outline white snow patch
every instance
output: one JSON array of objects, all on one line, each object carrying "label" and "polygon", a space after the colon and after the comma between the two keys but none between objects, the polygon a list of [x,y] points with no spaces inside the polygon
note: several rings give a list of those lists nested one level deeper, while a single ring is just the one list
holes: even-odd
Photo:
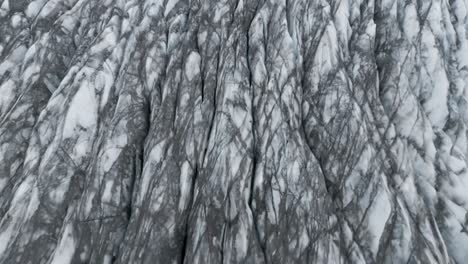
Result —
[{"label": "white snow patch", "polygon": [[229,162],[229,168],[231,172],[232,175],[236,175],[239,171],[243,157],[242,153],[240,153],[236,151],[231,150],[230,152],[229,150],[230,155]]},{"label": "white snow patch", "polygon": [[195,77],[199,75],[200,71],[200,67],[201,59],[200,55],[196,52],[191,52],[188,57],[186,63],[185,68],[185,72],[187,77],[189,81],[192,81]]},{"label": "white snow patch", "polygon": [[33,186],[31,191],[30,193],[29,202],[26,213],[27,213],[25,219],[29,219],[37,210],[39,206],[40,199],[39,194],[39,190],[37,186]]},{"label": "white snow patch", "polygon": [[25,45],[20,45],[22,46],[19,46],[12,51],[8,57],[9,62],[18,63],[22,62],[28,50]]},{"label": "white snow patch", "polygon": [[29,194],[32,188],[32,184],[33,184],[32,180],[30,178],[26,178],[28,179],[21,183],[17,190],[16,190],[13,198],[11,204],[15,204],[19,203],[23,200],[24,200],[27,195],[28,194]]},{"label": "white snow patch", "polygon": [[113,165],[120,155],[120,154],[122,150],[120,147],[112,147],[108,149],[107,149],[104,154],[102,160],[102,172],[104,173],[110,170]]},{"label": "white snow patch", "polygon": [[374,236],[370,242],[371,250],[375,255],[377,253],[380,239],[385,227],[386,222],[391,212],[391,206],[386,189],[380,187],[380,189],[374,199],[375,199],[372,206],[372,210],[369,211],[368,220],[368,226],[370,233]]},{"label": "white snow patch", "polygon": [[91,47],[90,52],[92,54],[97,54],[105,50],[109,50],[113,47],[115,47],[118,39],[117,32],[115,32],[113,27],[109,27],[104,30],[104,31],[101,36],[100,40],[98,43]]},{"label": "white snow patch", "polygon": [[[14,98],[15,92],[15,84],[11,79],[7,79],[0,87],[0,114],[3,118],[3,116],[6,112],[10,106]],[[1,71],[0,74],[1,76]]]},{"label": "white snow patch", "polygon": [[11,19],[11,24],[13,28],[16,28],[20,26],[22,19],[20,15],[16,14],[14,14]]},{"label": "white snow patch", "polygon": [[318,48],[316,53],[315,62],[321,69],[323,71],[327,72],[333,69],[338,63],[338,59],[336,55],[338,47],[337,46],[338,42],[336,29],[331,22],[327,27],[324,35],[321,40]]},{"label": "white snow patch", "polygon": [[0,178],[0,192],[3,191],[4,188],[8,182],[9,179],[7,178]]},{"label": "white snow patch", "polygon": [[112,257],[108,254],[107,253],[104,257],[103,264],[111,264],[112,262]]},{"label": "white snow patch", "polygon": [[[57,0],[49,0],[42,8],[39,13],[38,17],[43,18],[45,18],[49,16],[55,11],[57,11],[57,7],[59,3],[59,1]],[[60,4],[62,4],[61,2]]]},{"label": "white snow patch", "polygon": [[433,81],[434,81],[432,93],[430,98],[424,105],[425,110],[429,113],[428,116],[431,121],[432,125],[439,128],[443,128],[447,119],[448,115],[447,97],[448,95],[449,82],[447,77],[444,71],[441,69],[433,73]]},{"label": "white snow patch", "polygon": [[[148,8],[147,15],[150,17],[156,17],[160,10],[162,5],[162,1],[157,1],[150,4],[152,5]],[[146,1],[145,4],[147,3]]]},{"label": "white snow patch", "polygon": [[415,5],[410,3],[408,4],[407,4],[405,8],[404,25],[403,29],[407,39],[411,40],[415,37],[416,37],[419,32],[419,20]]},{"label": "white snow patch", "polygon": [[148,162],[145,164],[142,175],[141,188],[141,192],[140,190],[138,202],[142,202],[148,190],[148,187],[150,180],[153,176],[154,168],[154,164],[159,162],[162,160],[163,150],[163,149],[165,145],[165,141],[162,141],[155,145],[148,156]]},{"label": "white snow patch", "polygon": [[186,208],[187,203],[189,199],[191,184],[191,169],[190,165],[188,161],[186,161],[182,164],[181,168],[180,177],[180,190],[181,194],[179,202],[179,210],[182,210],[181,211]]},{"label": "white snow patch", "polygon": [[78,20],[73,17],[74,16],[68,15],[64,17],[61,24],[62,28],[66,30],[66,31],[71,33],[76,24],[77,21]]},{"label": "white snow patch", "polygon": [[75,251],[76,243],[73,236],[73,228],[71,224],[67,224],[63,233],[63,235],[59,245],[56,249],[50,264],[64,264],[71,263],[73,256]]},{"label": "white snow patch", "polygon": [[221,18],[225,17],[225,15],[229,10],[229,8],[227,4],[221,2],[217,2],[220,3],[211,11],[215,13],[214,14],[213,20],[216,24]]},{"label": "white snow patch", "polygon": [[112,180],[110,180],[105,182],[104,190],[102,196],[102,201],[105,203],[109,203],[112,199],[112,188],[114,184],[114,181]]},{"label": "white snow patch", "polygon": [[236,252],[237,254],[241,256],[246,256],[248,249],[248,235],[247,230],[248,226],[245,225],[245,221],[241,221],[241,228],[238,230],[235,241],[236,248],[235,246]]},{"label": "white snow patch", "polygon": [[167,16],[169,12],[173,9],[178,2],[178,0],[168,0],[168,2],[167,2],[165,7],[164,16]]},{"label": "white snow patch", "polygon": [[63,179],[59,186],[48,193],[47,194],[51,200],[52,201],[58,204],[64,201],[65,195],[69,189],[70,180],[69,175],[65,176],[68,178],[64,179]]},{"label": "white snow patch", "polygon": [[92,91],[92,85],[86,80],[81,86],[73,98],[70,104],[65,122],[63,129],[63,138],[70,138],[76,136],[76,131],[83,129],[91,129],[96,125],[97,115],[96,99],[95,96],[94,91]]},{"label": "white snow patch", "polygon": [[7,12],[9,9],[9,1],[7,0],[3,0],[3,2],[0,8],[1,12],[2,10],[1,16],[2,16],[6,15],[2,13],[4,12],[5,13],[7,13]]},{"label": "white snow patch", "polygon": [[[0,256],[4,254],[5,250],[8,248],[9,244],[14,232],[14,224],[7,224],[7,228],[1,231],[0,236]],[[4,222],[2,220],[2,226],[4,226]]]},{"label": "white snow patch", "polygon": [[31,2],[26,9],[25,14],[30,18],[37,16],[38,12],[39,13],[46,2],[48,0],[38,0]]},{"label": "white snow patch", "polygon": [[97,83],[94,85],[100,90],[102,90],[102,93],[100,107],[104,107],[108,100],[109,96],[111,92],[111,89],[114,83],[115,78],[114,77],[114,73],[116,66],[109,60],[107,60],[105,64],[104,62],[105,67],[106,67],[104,71],[99,72],[95,79]]},{"label": "white snow patch", "polygon": [[448,245],[448,249],[450,253],[455,259],[459,263],[464,263],[468,258],[468,252],[466,249],[466,245],[468,245],[468,235],[462,231],[461,223],[463,223],[465,219],[466,211],[452,203],[451,201],[447,201],[447,205],[449,209],[453,214],[450,215],[445,218],[446,222],[447,230],[443,230],[445,237],[449,237],[446,240]]},{"label": "white snow patch", "polygon": [[91,212],[93,204],[93,201],[95,194],[94,192],[90,192],[90,193],[91,194],[87,195],[86,200],[85,209],[86,211],[85,210],[85,215],[89,215]]}]

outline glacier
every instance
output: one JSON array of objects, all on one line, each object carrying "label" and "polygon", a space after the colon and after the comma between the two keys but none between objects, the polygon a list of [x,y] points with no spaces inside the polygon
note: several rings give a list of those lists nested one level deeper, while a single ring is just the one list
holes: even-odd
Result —
[{"label": "glacier", "polygon": [[0,0],[0,264],[156,263],[467,263],[468,253],[468,0],[50,0]]}]

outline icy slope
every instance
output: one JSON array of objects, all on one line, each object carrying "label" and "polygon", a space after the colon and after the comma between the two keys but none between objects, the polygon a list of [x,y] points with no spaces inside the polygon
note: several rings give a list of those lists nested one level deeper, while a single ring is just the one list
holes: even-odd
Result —
[{"label": "icy slope", "polygon": [[0,0],[0,263],[62,264],[73,263],[454,263],[466,263],[468,256],[468,101],[468,0],[73,0]]}]

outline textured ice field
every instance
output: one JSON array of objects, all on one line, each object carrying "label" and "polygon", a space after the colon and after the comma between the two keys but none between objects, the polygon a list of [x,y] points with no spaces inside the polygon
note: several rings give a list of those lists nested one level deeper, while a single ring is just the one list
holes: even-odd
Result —
[{"label": "textured ice field", "polygon": [[448,263],[459,264],[468,263],[468,0],[0,0],[0,264],[151,263],[331,263]]}]

